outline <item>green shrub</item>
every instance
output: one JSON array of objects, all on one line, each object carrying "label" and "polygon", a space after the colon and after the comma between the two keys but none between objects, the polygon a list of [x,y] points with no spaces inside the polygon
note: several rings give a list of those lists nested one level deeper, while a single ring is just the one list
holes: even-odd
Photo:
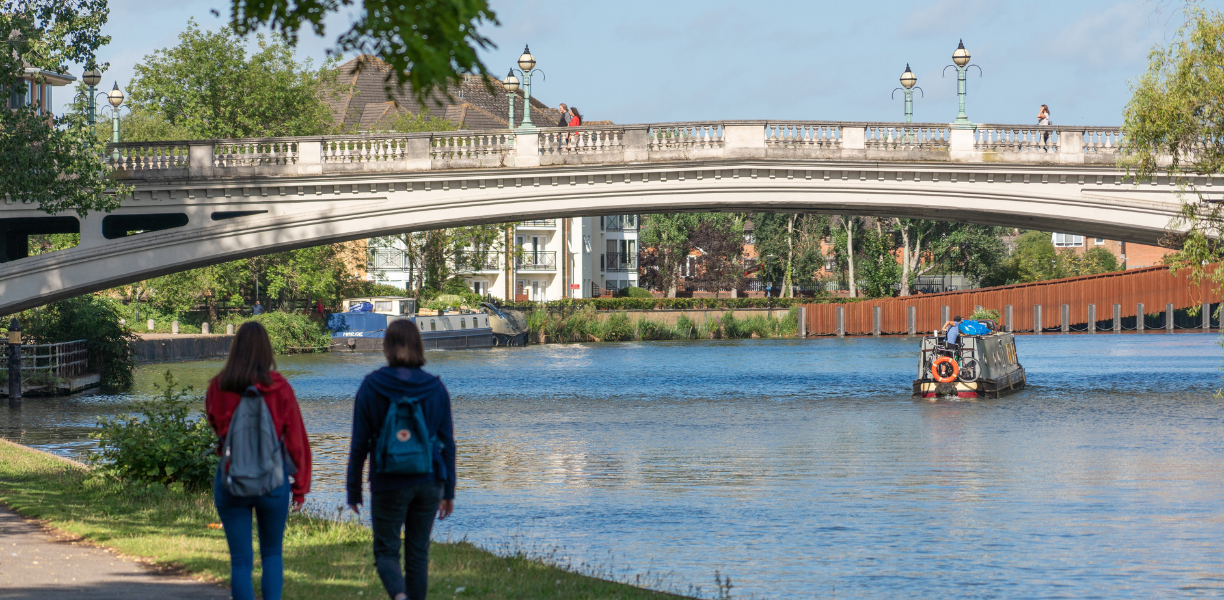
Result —
[{"label": "green shrub", "polygon": [[653,299],[653,295],[646,289],[634,286],[622,288],[617,292],[617,297],[632,298],[648,298]]},{"label": "green shrub", "polygon": [[130,345],[135,336],[127,326],[120,324],[122,313],[118,301],[89,294],[53,303],[18,315],[23,328],[23,335],[40,343],[57,343],[83,339],[87,340],[88,356],[87,371],[100,374],[100,386],[103,392],[110,393],[125,391],[132,386],[135,364]]},{"label": "green shrub", "polygon": [[972,315],[968,318],[976,320],[994,320],[996,323],[1000,321],[1000,311],[991,309],[979,308],[972,313]]},{"label": "green shrub", "polygon": [[178,490],[185,488],[204,488],[210,484],[218,461],[215,451],[216,436],[202,414],[194,412],[190,407],[191,387],[181,388],[169,370],[164,375],[165,387],[160,398],[138,402],[135,414],[127,413],[111,418],[99,418],[99,430],[91,436],[98,441],[98,448],[90,453],[89,460],[104,473],[123,479]]},{"label": "green shrub", "polygon": [[637,329],[631,321],[626,313],[622,312],[610,314],[601,324],[599,338],[603,341],[623,341],[636,339]]},{"label": "green shrub", "polygon": [[263,325],[268,332],[275,354],[309,353],[327,351],[331,343],[331,335],[322,323],[312,320],[307,314],[295,312],[272,311],[251,317],[237,317],[219,325],[218,331],[223,331],[224,325],[231,323],[235,325],[235,330],[247,321],[256,321]]}]

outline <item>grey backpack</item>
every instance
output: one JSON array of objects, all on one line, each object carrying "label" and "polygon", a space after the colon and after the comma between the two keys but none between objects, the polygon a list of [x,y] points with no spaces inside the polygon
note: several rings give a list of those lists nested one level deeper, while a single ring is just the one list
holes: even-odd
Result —
[{"label": "grey backpack", "polygon": [[296,469],[292,462],[284,453],[283,443],[277,434],[275,425],[261,392],[253,385],[247,388],[232,416],[224,445],[222,461],[225,475],[224,483],[230,494],[240,497],[256,497],[269,493],[284,484],[286,475],[293,475]]}]

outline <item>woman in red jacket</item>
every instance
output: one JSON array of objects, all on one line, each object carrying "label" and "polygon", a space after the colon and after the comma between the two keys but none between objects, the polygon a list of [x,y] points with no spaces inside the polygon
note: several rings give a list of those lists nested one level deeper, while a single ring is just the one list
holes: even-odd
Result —
[{"label": "woman in red jacket", "polygon": [[[238,329],[224,368],[210,383],[206,396],[206,414],[209,422],[221,441],[225,440],[233,414],[247,388],[253,384],[262,394],[276,429],[296,469],[291,487],[288,475],[282,486],[262,496],[240,497],[232,495],[223,483],[224,462],[219,465],[214,485],[214,501],[225,532],[231,556],[231,592],[233,600],[253,600],[252,510],[257,517],[262,570],[262,597],[266,600],[280,600],[283,583],[282,541],[292,493],[294,511],[300,510],[305,496],[310,491],[311,469],[311,452],[299,407],[292,389],[286,380],[277,372],[270,340],[264,327],[256,322],[247,322]],[[219,455],[223,444],[218,444]]]}]

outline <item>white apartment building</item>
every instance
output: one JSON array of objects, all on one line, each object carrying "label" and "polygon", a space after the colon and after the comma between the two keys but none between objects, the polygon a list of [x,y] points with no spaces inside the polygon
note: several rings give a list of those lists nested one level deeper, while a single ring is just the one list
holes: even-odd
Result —
[{"label": "white apartment building", "polygon": [[[589,298],[610,290],[638,285],[638,234],[639,218],[636,214],[598,217],[581,217],[524,221],[517,224],[511,238],[502,243],[511,245],[518,250],[511,253],[509,262],[501,249],[481,252],[472,249],[460,250],[451,262],[453,271],[462,276],[474,292],[504,300],[541,302],[568,298]],[[420,274],[411,272],[403,247],[371,248],[370,279],[407,289]]]}]

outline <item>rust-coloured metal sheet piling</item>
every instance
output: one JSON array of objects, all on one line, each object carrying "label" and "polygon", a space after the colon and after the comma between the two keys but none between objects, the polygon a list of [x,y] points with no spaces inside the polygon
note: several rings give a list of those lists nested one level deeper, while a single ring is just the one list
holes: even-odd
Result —
[{"label": "rust-coloured metal sheet piling", "polygon": [[[837,333],[837,308],[844,308],[844,330],[847,335],[869,335],[873,333],[875,307],[880,307],[879,327],[882,334],[906,334],[910,324],[908,317],[911,309],[915,315],[915,328],[918,335],[933,331],[942,327],[941,308],[947,305],[952,316],[968,317],[977,305],[1004,313],[1005,306],[1011,305],[1015,332],[1032,332],[1035,306],[1040,305],[1055,310],[1062,305],[1068,305],[1069,323],[1078,326],[1088,322],[1088,305],[1107,306],[1121,305],[1121,318],[1135,317],[1137,306],[1165,306],[1169,304],[1178,309],[1222,301],[1208,277],[1197,283],[1190,281],[1186,271],[1173,275],[1165,265],[1096,275],[974,290],[833,304],[813,304],[805,306],[808,335],[833,335]],[[1051,319],[1047,316],[1043,320],[1048,328]]]}]

